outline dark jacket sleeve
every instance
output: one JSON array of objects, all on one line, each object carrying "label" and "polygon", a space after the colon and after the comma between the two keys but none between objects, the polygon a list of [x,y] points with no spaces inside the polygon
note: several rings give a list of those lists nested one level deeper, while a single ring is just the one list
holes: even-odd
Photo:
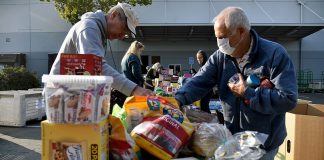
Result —
[{"label": "dark jacket sleeve", "polygon": [[181,104],[182,105],[186,105],[198,100],[202,98],[216,85],[217,81],[217,75],[218,71],[217,66],[217,62],[216,64],[217,58],[216,54],[213,54],[209,59],[205,65],[199,70],[195,76],[191,79],[182,87],[176,92],[175,97]]},{"label": "dark jacket sleeve", "polygon": [[150,68],[147,73],[146,76],[146,78],[151,80],[155,78],[153,71],[154,73],[154,69],[152,68]]},{"label": "dark jacket sleeve", "polygon": [[280,46],[276,48],[271,66],[270,81],[274,84],[274,88],[270,89],[271,88],[261,88],[259,87],[255,89],[249,87],[245,92],[244,98],[250,100],[250,107],[254,110],[261,113],[265,114],[284,113],[290,110],[295,107],[297,100],[298,95],[296,78],[295,71],[293,64],[291,60],[288,56],[288,54],[284,48]]}]

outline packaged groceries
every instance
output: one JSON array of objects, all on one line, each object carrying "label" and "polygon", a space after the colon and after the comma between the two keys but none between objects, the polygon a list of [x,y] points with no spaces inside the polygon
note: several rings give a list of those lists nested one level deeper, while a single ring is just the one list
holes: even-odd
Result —
[{"label": "packaged groceries", "polygon": [[266,152],[266,151],[260,148],[264,143],[269,135],[261,133],[254,131],[245,131],[243,132],[239,132],[233,135],[233,138],[228,140],[223,144],[219,147],[217,149],[214,154],[216,160],[230,160],[234,159],[251,160],[257,160],[261,158]]},{"label": "packaged groceries", "polygon": [[170,159],[175,157],[183,146],[188,142],[194,129],[192,125],[182,112],[174,105],[163,98],[154,96],[150,96],[146,97],[133,97],[127,101],[126,101],[124,106],[128,115],[131,119],[131,124],[136,127],[132,130],[131,135],[135,141],[138,146],[160,159]]},{"label": "packaged groceries", "polygon": [[86,160],[86,144],[84,143],[76,143],[58,142],[54,141],[49,144],[51,144],[50,147],[51,147],[50,152],[51,157],[50,160]]},{"label": "packaged groceries", "polygon": [[113,81],[111,77],[107,76],[91,76],[69,75],[43,75],[42,81],[45,85],[44,94],[45,92],[46,110],[47,118],[49,122],[60,123],[70,123],[74,124],[93,123],[97,122],[108,117],[109,112],[110,100],[110,91],[111,85]]},{"label": "packaged groceries", "polygon": [[203,122],[197,126],[193,135],[193,139],[192,148],[195,153],[202,156],[210,158],[214,156],[214,154],[215,150],[225,142],[232,138],[232,134],[231,133],[224,125],[217,123],[207,123]]},{"label": "packaged groceries", "polygon": [[108,133],[108,120],[107,118],[97,123],[89,124],[63,124],[51,123],[47,120],[41,122],[42,152],[42,160],[95,160],[106,160],[108,157],[108,148],[109,144]]},{"label": "packaged groceries", "polygon": [[102,71],[102,57],[94,55],[95,54],[72,54],[64,53],[60,55],[60,74],[63,75],[101,75]]}]

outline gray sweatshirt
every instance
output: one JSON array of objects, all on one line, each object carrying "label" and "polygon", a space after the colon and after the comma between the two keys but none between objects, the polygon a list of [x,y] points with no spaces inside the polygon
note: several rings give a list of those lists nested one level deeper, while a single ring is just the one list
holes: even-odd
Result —
[{"label": "gray sweatshirt", "polygon": [[[113,76],[113,82],[112,87],[118,90],[128,96],[130,95],[134,88],[135,88],[136,84],[129,80],[113,68],[107,64],[106,60],[104,59],[106,46],[105,47],[106,41],[105,42],[106,37],[105,32],[106,31],[107,23],[105,18],[105,14],[99,10],[95,12],[89,12],[82,15],[81,20],[74,25],[72,27],[65,38],[51,69],[50,74],[59,74],[60,68],[60,57],[61,53],[91,54],[94,54],[103,58],[103,75],[109,76]],[[99,27],[103,28],[101,31]]]}]

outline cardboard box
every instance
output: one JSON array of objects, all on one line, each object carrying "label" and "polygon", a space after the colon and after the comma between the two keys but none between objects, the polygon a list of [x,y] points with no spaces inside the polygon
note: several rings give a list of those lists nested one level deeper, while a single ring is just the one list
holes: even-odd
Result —
[{"label": "cardboard box", "polygon": [[60,74],[63,75],[101,75],[102,73],[102,57],[91,54],[71,54],[63,53],[65,54],[61,54],[60,61]]},{"label": "cardboard box", "polygon": [[284,142],[280,147],[275,159],[300,160],[304,160],[308,159],[315,160],[324,160],[324,105],[320,104],[311,104],[304,101],[303,103],[298,103],[295,109],[290,112],[286,113],[286,120],[287,136]]},{"label": "cardboard box", "polygon": [[85,125],[59,124],[50,123],[46,120],[47,121],[42,121],[41,125],[42,135],[42,160],[52,160],[54,152],[53,151],[54,146],[59,143],[62,144],[78,144],[82,145],[82,156],[87,156],[82,159],[95,160],[106,160],[108,157],[108,127],[107,118],[98,123],[94,124]]}]

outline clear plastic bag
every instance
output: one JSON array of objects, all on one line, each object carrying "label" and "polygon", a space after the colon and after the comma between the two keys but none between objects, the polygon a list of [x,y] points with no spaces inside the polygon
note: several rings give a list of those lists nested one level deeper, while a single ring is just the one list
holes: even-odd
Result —
[{"label": "clear plastic bag", "polygon": [[266,153],[265,150],[261,149],[260,146],[263,145],[266,140],[268,136],[268,135],[261,133],[260,133],[253,131],[246,131],[244,132],[240,132],[233,135],[233,139],[230,139],[227,141],[216,150],[214,155],[216,160],[239,160],[237,159],[244,160],[255,160],[259,159]]},{"label": "clear plastic bag", "polygon": [[202,156],[207,157],[213,157],[215,150],[224,143],[230,139],[233,139],[232,135],[228,129],[223,125],[216,123],[202,123],[197,126],[193,136],[193,141],[192,148],[195,153]]}]

